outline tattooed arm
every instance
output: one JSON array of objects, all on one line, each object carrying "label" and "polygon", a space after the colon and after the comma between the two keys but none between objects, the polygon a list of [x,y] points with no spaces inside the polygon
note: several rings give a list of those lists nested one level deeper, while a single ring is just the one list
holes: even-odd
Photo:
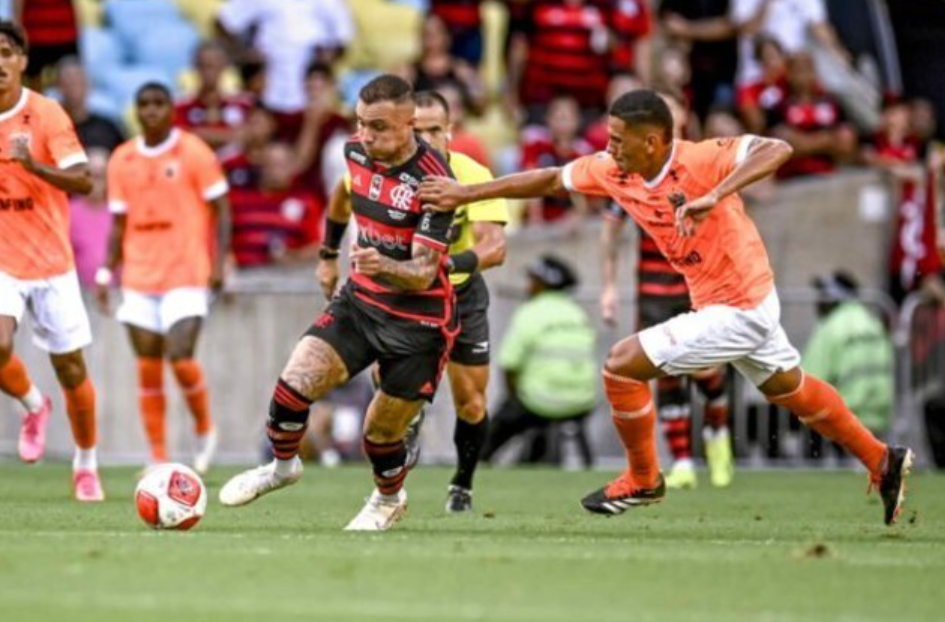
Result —
[{"label": "tattooed arm", "polygon": [[383,255],[375,248],[358,248],[351,253],[351,258],[354,263],[355,270],[367,276],[377,276],[393,286],[405,291],[422,291],[428,289],[432,285],[440,267],[442,253],[424,244],[415,242],[412,246],[412,258],[405,261],[397,261]]}]

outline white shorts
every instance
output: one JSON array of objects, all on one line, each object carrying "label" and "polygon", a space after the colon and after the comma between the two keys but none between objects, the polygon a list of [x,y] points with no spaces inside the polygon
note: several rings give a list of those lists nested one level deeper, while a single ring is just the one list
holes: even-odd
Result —
[{"label": "white shorts", "polygon": [[183,287],[170,290],[162,294],[147,294],[126,289],[122,290],[123,298],[122,302],[115,315],[120,322],[141,328],[159,334],[167,334],[174,324],[183,319],[194,317],[205,317],[208,313],[208,289],[199,287]]},{"label": "white shorts", "polygon": [[92,342],[91,332],[76,272],[72,271],[49,279],[33,280],[20,280],[0,271],[0,315],[13,317],[19,325],[24,314],[28,310],[33,326],[33,342],[40,348],[54,354],[65,354],[88,346]]},{"label": "white shorts", "polygon": [[790,343],[780,323],[780,304],[776,291],[772,291],[758,307],[745,309],[721,305],[708,306],[700,310],[683,314],[640,332],[638,336],[643,349],[653,363],[670,375],[687,375],[707,368],[730,363],[757,387],[776,373],[797,367],[801,360],[800,354]]}]

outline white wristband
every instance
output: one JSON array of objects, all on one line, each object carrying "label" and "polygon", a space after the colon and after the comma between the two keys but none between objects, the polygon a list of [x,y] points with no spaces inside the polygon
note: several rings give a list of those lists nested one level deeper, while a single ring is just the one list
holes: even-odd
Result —
[{"label": "white wristband", "polygon": [[107,267],[103,266],[98,268],[94,277],[95,283],[100,286],[108,286],[112,284],[113,276],[113,272]]}]

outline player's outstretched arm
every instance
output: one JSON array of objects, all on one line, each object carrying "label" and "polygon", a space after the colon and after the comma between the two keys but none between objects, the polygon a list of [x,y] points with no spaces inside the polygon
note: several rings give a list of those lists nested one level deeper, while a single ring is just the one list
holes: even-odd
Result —
[{"label": "player's outstretched arm", "polygon": [[498,198],[519,199],[535,198],[555,195],[566,191],[562,177],[562,168],[551,167],[504,176],[488,182],[463,186],[453,179],[444,177],[426,177],[421,184],[418,196],[424,205],[438,211],[451,211],[465,204]]},{"label": "player's outstretched arm", "polygon": [[355,270],[367,276],[377,276],[382,278],[391,285],[405,291],[422,291],[430,288],[438,272],[442,253],[424,244],[414,242],[412,246],[412,258],[405,261],[398,261],[382,255],[376,248],[359,248],[353,251],[351,255]]}]

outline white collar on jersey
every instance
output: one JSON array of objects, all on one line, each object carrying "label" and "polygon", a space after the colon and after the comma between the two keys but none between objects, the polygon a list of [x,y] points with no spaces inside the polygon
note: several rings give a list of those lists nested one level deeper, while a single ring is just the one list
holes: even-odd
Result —
[{"label": "white collar on jersey", "polygon": [[0,114],[0,122],[6,121],[19,113],[26,105],[28,97],[29,89],[25,87],[21,87],[21,96],[12,108]]},{"label": "white collar on jersey", "polygon": [[676,153],[677,141],[674,139],[669,157],[660,171],[653,179],[643,181],[644,186],[651,189],[657,187],[664,179],[669,172],[674,161]]},{"label": "white collar on jersey", "polygon": [[137,151],[147,157],[156,157],[164,153],[173,147],[177,142],[181,133],[178,128],[173,128],[170,133],[167,139],[161,143],[152,147],[147,145],[144,141],[143,136],[139,136],[136,142]]}]

